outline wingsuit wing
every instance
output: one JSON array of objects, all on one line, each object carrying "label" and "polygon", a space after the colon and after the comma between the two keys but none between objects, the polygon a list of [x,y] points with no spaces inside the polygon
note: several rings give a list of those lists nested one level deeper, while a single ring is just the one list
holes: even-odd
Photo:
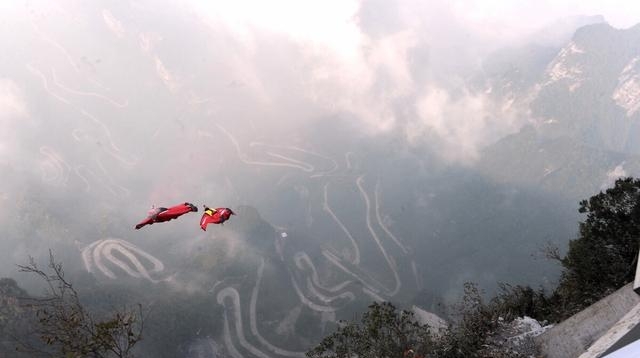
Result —
[{"label": "wingsuit wing", "polygon": [[200,225],[202,230],[206,231],[207,225],[211,223],[216,224],[221,224],[228,220],[230,216],[234,214],[232,210],[228,208],[219,208],[213,209],[205,207],[205,210],[201,218]]},{"label": "wingsuit wing", "polygon": [[190,212],[196,212],[198,211],[197,207],[190,203],[186,202],[186,203],[181,204],[171,207],[166,210],[159,213],[154,221],[157,222],[162,222],[167,221],[178,218],[180,216]]},{"label": "wingsuit wing", "polygon": [[150,225],[157,222],[163,222],[178,218],[180,216],[185,214],[189,212],[197,212],[198,210],[196,206],[190,203],[186,202],[185,203],[173,206],[169,208],[161,208],[162,210],[146,218],[135,226],[136,230],[137,230],[147,225]]},{"label": "wingsuit wing", "polygon": [[203,231],[206,231],[206,226],[207,228],[208,224],[213,222],[212,216],[204,214],[203,214],[202,218],[201,216],[200,226]]}]

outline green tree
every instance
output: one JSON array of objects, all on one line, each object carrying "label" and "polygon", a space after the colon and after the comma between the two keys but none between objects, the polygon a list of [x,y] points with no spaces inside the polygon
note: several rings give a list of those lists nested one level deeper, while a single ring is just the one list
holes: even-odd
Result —
[{"label": "green tree", "polygon": [[452,315],[453,320],[448,328],[438,338],[435,350],[435,357],[452,358],[461,358],[480,357],[477,353],[485,343],[487,337],[497,325],[498,313],[494,306],[484,302],[480,289],[474,283],[465,283],[464,288],[464,294],[461,301],[453,306],[454,311]]},{"label": "green tree", "polygon": [[407,357],[406,353],[412,350],[416,356],[424,356],[431,347],[432,338],[428,326],[421,324],[415,320],[413,312],[404,310],[399,311],[389,301],[380,304],[374,303],[369,306],[369,311],[363,314],[361,323],[340,321],[341,326],[332,334],[323,339],[319,345],[306,353],[309,358],[344,358],[361,357],[400,358]]},{"label": "green tree", "polygon": [[555,293],[559,298],[566,316],[574,313],[591,304],[633,280],[638,253],[640,234],[640,180],[631,178],[623,178],[616,181],[614,187],[580,202],[579,212],[587,214],[586,220],[579,225],[579,237],[569,242],[569,249],[565,257],[559,259],[564,269],[557,289]]},{"label": "green tree", "polygon": [[[472,283],[465,284],[463,300],[454,307],[449,327],[436,335],[429,334],[428,327],[414,323],[406,313],[398,314],[390,303],[371,305],[369,312],[364,315],[361,324],[342,322],[342,326],[306,355],[312,358],[391,357],[402,357],[408,347],[417,347],[418,356],[444,358],[525,357],[537,355],[532,341],[517,349],[499,344],[502,332],[514,318],[527,315],[540,320],[561,321],[633,280],[638,256],[640,233],[640,179],[624,178],[616,181],[614,187],[580,202],[580,213],[586,213],[586,220],[579,224],[579,237],[569,242],[569,250],[564,257],[560,255],[557,248],[547,248],[547,255],[559,261],[563,267],[559,285],[549,297],[542,289],[535,290],[528,286],[500,284],[501,291],[493,298],[485,302],[481,291]],[[403,335],[397,332],[410,332]]]},{"label": "green tree", "polygon": [[474,284],[466,283],[464,287],[464,295],[458,303],[451,306],[451,321],[448,327],[442,329],[438,332],[431,331],[428,326],[416,323],[411,312],[403,311],[398,312],[391,303],[375,304],[369,305],[369,311],[364,314],[360,323],[350,322],[342,322],[337,331],[327,337],[316,347],[307,353],[308,358],[390,357],[396,358],[495,358],[499,357],[522,358],[537,355],[532,343],[526,337],[521,341],[522,345],[514,346],[505,343],[501,336],[505,330],[509,330],[508,323],[524,310],[535,310],[541,304],[537,301],[542,294],[522,287],[503,286],[503,293],[487,302],[483,299],[481,290]]},{"label": "green tree", "polygon": [[25,306],[35,314],[34,334],[42,341],[44,347],[36,347],[29,345],[21,348],[37,355],[53,356],[69,358],[92,357],[98,358],[117,357],[133,357],[132,349],[141,340],[144,322],[140,306],[136,309],[126,309],[109,313],[98,317],[90,312],[81,302],[77,292],[70,282],[66,280],[62,265],[55,262],[53,255],[50,251],[48,271],[41,270],[31,257],[28,265],[19,265],[20,271],[34,274],[46,283],[46,289],[44,297],[36,298],[30,298]]}]

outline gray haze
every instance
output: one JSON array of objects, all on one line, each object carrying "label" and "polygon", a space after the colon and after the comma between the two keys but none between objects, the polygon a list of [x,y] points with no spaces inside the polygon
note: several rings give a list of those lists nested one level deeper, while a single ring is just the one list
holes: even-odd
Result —
[{"label": "gray haze", "polygon": [[[275,225],[284,226],[302,212],[283,200],[282,192],[287,185],[304,200],[305,184],[296,184],[295,176],[359,168],[354,177],[365,174],[370,186],[381,180],[377,172],[364,173],[360,141],[391,143],[390,150],[403,157],[413,148],[430,147],[437,155],[447,159],[466,160],[475,156],[479,146],[515,130],[526,119],[504,116],[499,123],[488,123],[486,113],[495,109],[479,94],[447,92],[461,81],[455,70],[469,71],[478,60],[474,49],[466,50],[468,30],[446,18],[450,10],[439,4],[446,16],[440,18],[425,7],[417,10],[442,23],[425,22],[409,27],[403,22],[408,8],[385,9],[382,3],[364,2],[353,18],[367,43],[351,61],[344,61],[336,54],[267,29],[247,27],[240,30],[205,13],[196,12],[197,6],[137,2],[117,6],[104,2],[104,7],[73,1],[58,4],[38,3],[10,6],[3,13],[2,44],[13,55],[2,58],[1,104],[3,189],[4,203],[19,203],[22,211],[8,210],[2,213],[2,220],[18,227],[7,243],[3,270],[11,271],[11,265],[59,243],[87,243],[109,234],[137,240],[154,237],[154,231],[130,232],[131,226],[151,204],[169,205],[187,200],[200,205],[253,205]],[[36,229],[47,220],[59,220],[69,233],[47,234]],[[446,37],[433,35],[438,28],[452,29]],[[448,38],[456,39],[454,48],[446,46]],[[195,230],[183,234],[204,237]],[[309,161],[308,167],[296,163]],[[376,22],[383,15],[389,19]]]},{"label": "gray haze", "polygon": [[[215,342],[193,335],[194,350],[238,350],[247,355],[297,356],[325,332],[325,326],[375,300],[391,300],[435,310],[437,302],[455,299],[465,281],[475,281],[492,290],[498,281],[547,286],[555,281],[559,269],[540,256],[540,248],[550,241],[563,248],[577,231],[577,202],[612,184],[617,177],[640,174],[636,97],[634,47],[611,75],[611,93],[600,111],[615,118],[595,134],[579,128],[581,123],[554,105],[561,94],[572,101],[591,84],[576,73],[562,59],[588,47],[589,31],[615,36],[628,32],[610,29],[601,16],[576,16],[560,20],[535,17],[536,26],[515,28],[513,20],[480,29],[476,3],[462,16],[460,2],[385,1],[329,2],[329,10],[312,6],[307,26],[290,17],[276,18],[295,3],[229,5],[179,1],[88,2],[70,1],[0,4],[0,44],[7,55],[0,57],[0,272],[34,291],[36,287],[17,272],[15,264],[25,263],[29,254],[43,263],[50,248],[81,283],[107,290],[122,283],[205,297],[198,309],[214,309],[217,326],[241,309],[249,344],[240,335],[224,342],[222,328],[212,334]],[[239,215],[223,226],[210,226],[206,233],[197,226],[202,211],[134,231],[151,205],[168,206],[184,202],[234,208]],[[319,323],[307,336],[294,328],[306,319]],[[510,24],[512,32],[501,38],[499,28]],[[573,33],[586,24],[582,38]],[[271,343],[287,343],[282,350]]]}]

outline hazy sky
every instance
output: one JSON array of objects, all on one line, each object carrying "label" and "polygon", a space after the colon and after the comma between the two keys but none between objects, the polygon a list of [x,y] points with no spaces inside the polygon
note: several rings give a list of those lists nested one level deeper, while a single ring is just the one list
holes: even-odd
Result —
[{"label": "hazy sky", "polygon": [[[546,154],[529,130],[482,150],[541,118],[533,118],[530,102],[548,78],[551,61],[568,43],[576,28],[600,18],[558,21],[570,16],[601,15],[615,27],[625,28],[640,22],[638,1],[612,2],[581,1],[401,0],[251,0],[0,1],[0,46],[7,54],[0,57],[0,277],[12,276],[33,293],[38,285],[24,281],[14,265],[32,256],[42,263],[51,247],[70,272],[93,272],[99,283],[132,276],[151,281],[168,279],[184,291],[204,290],[220,303],[239,289],[243,308],[258,303],[258,311],[285,295],[292,312],[306,306],[325,313],[353,298],[396,300],[430,305],[438,297],[456,299],[465,282],[473,281],[490,290],[497,282],[545,284],[556,275],[557,266],[533,258],[545,241],[563,243],[575,236],[577,212],[571,188],[555,188],[583,175],[600,184],[635,171],[632,163],[609,163],[605,155],[589,156],[586,165],[573,155],[552,158],[557,141]],[[239,214],[227,224],[202,231],[198,225],[202,209],[173,221],[134,230],[151,205],[168,207],[185,201],[213,207],[231,207]],[[273,331],[272,319],[264,315],[258,328]],[[265,296],[266,300],[256,299],[264,267]],[[511,75],[512,64],[522,65],[524,76]],[[569,183],[581,190],[589,190],[589,183]],[[256,336],[255,322],[243,333]]]},{"label": "hazy sky", "polygon": [[[385,22],[394,17],[401,23],[400,27],[411,27],[421,22],[433,22],[445,29],[457,26],[466,27],[477,35],[493,37],[498,41],[502,38],[506,39],[532,31],[559,18],[580,15],[603,15],[612,26],[619,28],[627,28],[640,22],[640,2],[627,0],[600,1],[596,0],[566,0],[562,1],[542,0],[455,0],[451,1],[431,0],[422,1],[416,0],[383,1],[379,0],[338,0],[316,1],[277,0],[266,2],[247,0],[239,0],[231,3],[226,1],[199,1],[198,6],[213,16],[227,20],[236,26],[253,25],[288,34],[296,38],[326,43],[338,50],[348,53],[359,43],[360,33],[357,25],[358,11],[364,8],[378,7],[386,10],[375,14],[379,22]],[[447,38],[447,32],[439,34]]]},{"label": "hazy sky", "polygon": [[504,24],[509,29],[531,29],[542,25],[557,18],[578,15],[603,15],[612,26],[619,28],[627,28],[640,22],[640,4],[634,1],[620,0],[609,1],[587,0],[582,1],[574,0],[553,1],[549,0],[534,1],[530,0],[516,0],[512,1],[498,0],[456,0],[455,8],[463,18],[473,23],[488,25],[494,24],[499,25]]},{"label": "hazy sky", "polygon": [[[460,80],[479,66],[483,56],[492,50],[509,43],[563,17],[578,15],[603,15],[613,26],[624,28],[640,22],[640,5],[635,1],[572,1],[400,0],[342,0],[308,1],[285,0],[263,1],[240,0],[231,2],[196,0],[179,5],[190,9],[216,33],[224,33],[232,39],[216,55],[259,97],[266,99],[273,98],[274,84],[268,83],[275,70],[265,71],[266,56],[284,51],[283,43],[291,53],[285,54],[292,68],[301,67],[302,96],[309,98],[320,107],[352,115],[367,124],[361,131],[374,133],[395,128],[402,122],[410,142],[420,137],[421,131],[427,129],[440,136],[455,158],[473,156],[479,147],[518,129],[525,119],[515,113],[497,113],[480,93],[471,93]],[[0,75],[0,126],[6,134],[14,124],[1,117],[28,113],[30,109],[21,104],[20,86]],[[104,12],[103,20],[116,37],[122,37],[127,30],[121,23],[128,15]],[[21,6],[2,1],[0,9],[6,19],[12,18],[12,8]],[[157,63],[170,76],[172,70],[160,56]],[[450,88],[461,88],[455,97],[450,92]],[[152,34],[144,34],[146,41],[154,42]],[[0,152],[8,150],[6,143],[0,146]],[[491,122],[491,117],[500,119],[499,123]],[[130,8],[136,10],[136,3],[130,3]],[[291,103],[298,101],[292,96]],[[402,106],[404,113],[397,112]]]},{"label": "hazy sky", "polygon": [[[469,88],[467,75],[477,70],[483,55],[564,16],[601,14],[615,27],[626,27],[640,21],[640,12],[634,2],[611,2],[601,7],[594,1],[509,1],[331,0],[308,2],[289,0],[261,1],[143,1],[115,3],[70,0],[65,2],[0,3],[0,43],[13,55],[0,58],[0,163],[13,170],[12,175],[5,175],[0,198],[4,204],[12,201],[11,188],[25,188],[25,202],[39,198],[44,211],[61,201],[82,203],[92,215],[62,217],[61,222],[74,228],[72,238],[87,243],[98,236],[91,222],[100,218],[104,233],[112,234],[112,226],[128,235],[135,222],[151,203],[163,205],[196,197],[201,203],[224,202],[291,207],[272,199],[278,194],[274,187],[293,180],[286,176],[270,178],[262,172],[258,186],[246,171],[251,166],[301,168],[301,160],[311,158],[325,164],[321,171],[332,170],[328,157],[350,170],[359,166],[350,146],[359,136],[392,133],[380,141],[378,151],[392,152],[409,144],[428,146],[446,159],[461,160],[477,157],[480,148],[519,129],[528,119],[525,111],[496,103],[482,88]],[[115,211],[124,199],[132,203],[112,223],[102,219],[105,212]],[[311,204],[314,191],[299,185],[295,194]],[[17,222],[13,212],[0,207],[0,222]],[[203,147],[220,144],[220,154],[211,159]],[[29,189],[32,182],[43,186],[42,193]],[[24,258],[31,248],[15,254],[16,260]],[[25,236],[17,223],[14,237]],[[393,137],[393,144],[385,148],[387,138]],[[247,191],[247,187],[257,187],[256,194]]]},{"label": "hazy sky", "polygon": [[[462,80],[480,67],[483,57],[492,51],[505,45],[518,44],[518,40],[566,17],[584,15],[602,15],[613,27],[626,28],[640,22],[640,5],[634,1],[557,1],[409,0],[390,1],[380,0],[334,0],[310,2],[279,0],[265,2],[241,0],[233,2],[217,1],[195,1],[194,6],[202,19],[216,29],[226,27],[250,55],[259,45],[260,37],[266,33],[287,38],[298,45],[304,62],[309,64],[308,84],[316,100],[354,114],[368,125],[362,130],[376,132],[397,128],[400,122],[404,125],[410,142],[422,136],[424,130],[437,134],[453,159],[473,158],[478,148],[518,129],[527,120],[519,113],[497,112],[481,93],[470,93]],[[397,112],[400,101],[407,111],[403,114]],[[451,87],[461,90],[455,96],[451,94]]]}]

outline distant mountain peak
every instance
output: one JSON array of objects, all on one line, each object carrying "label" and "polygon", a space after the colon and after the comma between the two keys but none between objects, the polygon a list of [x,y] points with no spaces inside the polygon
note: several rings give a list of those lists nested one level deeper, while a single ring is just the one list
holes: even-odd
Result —
[{"label": "distant mountain peak", "polygon": [[573,41],[578,42],[591,42],[595,40],[601,39],[604,37],[615,36],[614,34],[618,31],[626,31],[616,29],[609,24],[605,22],[601,23],[598,23],[586,25],[579,28],[574,32]]},{"label": "distant mountain peak", "polygon": [[578,15],[558,19],[546,25],[539,30],[530,35],[526,42],[530,42],[539,45],[557,47],[562,47],[571,40],[577,30],[585,26],[602,24],[606,24],[605,18],[601,15],[585,16],[587,15]]},{"label": "distant mountain peak", "polygon": [[610,151],[639,154],[640,150],[637,140],[640,130],[639,113],[640,115],[640,26],[623,29],[617,29],[606,23],[598,23],[584,26],[577,29],[571,41],[567,42],[548,65],[540,83],[539,91],[531,104],[532,113],[541,119],[541,123],[550,123],[545,133],[562,134],[578,139],[587,145]]}]

